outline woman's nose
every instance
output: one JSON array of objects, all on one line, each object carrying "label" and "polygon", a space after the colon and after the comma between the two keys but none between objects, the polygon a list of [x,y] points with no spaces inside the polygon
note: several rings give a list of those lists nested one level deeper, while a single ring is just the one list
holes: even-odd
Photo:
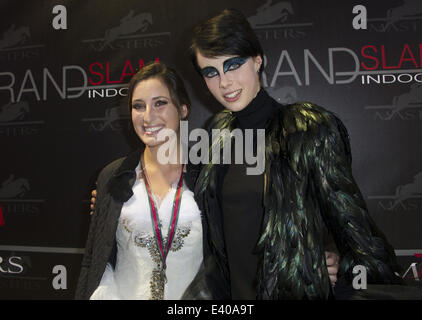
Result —
[{"label": "woman's nose", "polygon": [[148,105],[147,104],[144,114],[144,122],[149,123],[152,121],[154,115],[154,111],[152,107]]},{"label": "woman's nose", "polygon": [[220,88],[225,88],[229,87],[232,83],[232,81],[230,77],[229,77],[224,73],[223,72],[220,76]]}]

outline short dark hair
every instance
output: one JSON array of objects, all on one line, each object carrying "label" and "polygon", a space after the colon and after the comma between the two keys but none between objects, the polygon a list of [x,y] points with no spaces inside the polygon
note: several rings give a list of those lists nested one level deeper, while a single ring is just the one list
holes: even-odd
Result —
[{"label": "short dark hair", "polygon": [[133,92],[137,84],[141,81],[153,78],[156,78],[162,81],[167,87],[169,91],[172,101],[180,111],[180,105],[186,105],[187,109],[187,113],[186,117],[190,113],[191,103],[190,99],[182,79],[174,69],[161,62],[154,61],[147,64],[140,69],[132,78],[129,83],[128,88],[128,101],[129,113],[131,112],[132,106],[132,102]]},{"label": "short dark hair", "polygon": [[[224,9],[222,12],[200,24],[195,27],[193,31],[193,35],[190,48],[190,57],[193,64],[197,71],[200,71],[197,61],[197,53],[200,52],[204,57],[212,58],[224,55],[236,55],[244,57],[255,57],[259,55],[263,58],[264,53],[261,45],[255,33],[243,13],[236,9]],[[263,64],[261,64],[260,73],[263,68]]]}]

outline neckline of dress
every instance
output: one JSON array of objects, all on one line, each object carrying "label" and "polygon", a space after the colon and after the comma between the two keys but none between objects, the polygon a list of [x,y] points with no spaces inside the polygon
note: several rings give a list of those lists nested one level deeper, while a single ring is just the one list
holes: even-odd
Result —
[{"label": "neckline of dress", "polygon": [[[156,194],[151,190],[151,194],[155,205],[158,211],[160,211],[160,209],[165,200],[169,197],[170,194],[174,196],[174,192],[176,191],[178,182],[178,179],[172,183],[171,184],[168,189],[165,195],[163,196],[162,197]],[[142,166],[140,161],[135,169],[138,180],[142,181],[144,179],[144,175],[143,173],[145,169]],[[146,189],[145,192],[147,192]]]}]

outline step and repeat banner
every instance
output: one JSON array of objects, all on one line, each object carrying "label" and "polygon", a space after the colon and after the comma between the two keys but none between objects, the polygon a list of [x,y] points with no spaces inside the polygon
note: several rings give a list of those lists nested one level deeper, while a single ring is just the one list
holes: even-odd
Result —
[{"label": "step and repeat banner", "polygon": [[370,213],[393,245],[403,269],[403,277],[412,285],[420,285],[422,262],[422,26],[422,2],[418,0],[352,1],[304,0],[281,1],[210,0],[150,1],[145,0],[29,1],[6,0],[0,3],[0,299],[73,299],[89,225],[89,198],[99,172],[107,163],[126,154],[139,144],[129,126],[130,120],[126,107],[126,86],[132,75],[146,63],[157,59],[171,65],[183,75],[193,103],[188,130],[203,127],[212,114],[220,109],[191,65],[187,54],[192,28],[198,23],[227,7],[241,9],[257,33],[265,52],[265,71],[262,76],[262,84],[274,98],[283,103],[308,100],[318,104],[336,113],[348,128],[351,140],[354,175],[367,202]]}]

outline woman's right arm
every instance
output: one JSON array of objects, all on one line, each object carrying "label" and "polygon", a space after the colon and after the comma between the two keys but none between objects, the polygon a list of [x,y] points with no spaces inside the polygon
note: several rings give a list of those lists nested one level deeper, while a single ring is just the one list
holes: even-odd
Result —
[{"label": "woman's right arm", "polygon": [[[92,256],[93,250],[93,246],[95,242],[95,232],[97,224],[98,218],[98,214],[94,214],[94,207],[96,200],[97,196],[97,192],[95,188],[92,194],[93,198],[91,198],[91,218],[90,223],[84,254],[83,260],[82,260],[80,273],[78,281],[75,295],[75,299],[86,299],[90,298],[86,296],[87,283],[89,270],[91,266]],[[92,202],[94,198],[94,202]]]},{"label": "woman's right arm", "polygon": [[92,191],[91,196],[92,194],[90,209],[91,207],[91,219],[83,258],[75,296],[76,299],[89,299],[92,289],[91,287],[97,276],[95,270],[89,270],[93,267],[92,262],[98,252],[93,251],[102,250],[102,248],[98,246],[98,238],[102,236],[98,231],[99,227],[104,224],[105,215],[107,212],[107,204],[104,202],[107,201],[108,193],[107,186],[110,179],[116,170],[120,165],[123,159],[122,158],[112,162],[101,171],[96,182],[96,189]]}]

